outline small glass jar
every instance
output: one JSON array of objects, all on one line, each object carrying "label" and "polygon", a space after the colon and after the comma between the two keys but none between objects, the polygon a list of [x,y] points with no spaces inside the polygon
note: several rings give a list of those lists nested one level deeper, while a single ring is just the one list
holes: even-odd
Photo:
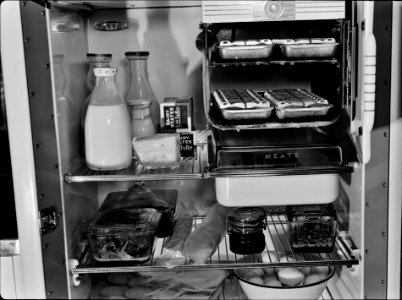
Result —
[{"label": "small glass jar", "polygon": [[261,253],[265,247],[265,236],[262,230],[266,228],[266,214],[263,209],[256,207],[242,207],[231,210],[227,220],[227,231],[229,235],[230,250],[234,253],[243,255]]},{"label": "small glass jar", "polygon": [[150,108],[153,101],[147,100],[128,100],[128,104],[131,108],[131,128],[132,138],[139,138],[151,136],[156,133],[156,129],[152,118]]}]

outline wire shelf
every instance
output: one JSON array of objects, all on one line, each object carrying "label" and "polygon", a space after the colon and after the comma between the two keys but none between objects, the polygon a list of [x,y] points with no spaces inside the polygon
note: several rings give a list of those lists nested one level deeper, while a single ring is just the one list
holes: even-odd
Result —
[{"label": "wire shelf", "polygon": [[[153,255],[149,261],[141,264],[135,264],[123,262],[98,263],[93,257],[91,252],[87,246],[79,261],[79,265],[71,270],[73,274],[97,273],[152,271],[158,270],[161,271],[182,270],[223,269],[256,268],[271,267],[284,267],[312,265],[342,265],[351,266],[359,263],[358,258],[354,256],[352,251],[342,236],[338,234],[334,249],[331,253],[303,253],[297,254],[292,251],[287,233],[287,227],[288,221],[284,213],[268,212],[267,217],[267,228],[264,232],[266,242],[266,246],[263,253],[252,255],[239,255],[230,251],[229,246],[229,237],[227,232],[215,252],[204,265],[189,264],[177,266],[171,269],[158,265],[158,258],[162,253],[164,249],[165,239],[155,239]],[[195,217],[193,220],[193,230],[203,222],[204,217]],[[263,262],[262,255],[267,255],[269,262]],[[279,263],[274,257],[280,258],[285,257]]]},{"label": "wire shelf", "polygon": [[97,171],[89,169],[84,163],[80,162],[76,163],[83,166],[73,173],[69,173],[64,176],[66,182],[71,183],[94,182],[107,182],[130,181],[158,180],[191,179],[204,178],[206,173],[206,169],[208,165],[207,144],[207,139],[210,132],[208,131],[197,131],[195,135],[196,142],[197,154],[195,158],[182,159],[178,167],[176,168],[171,168],[149,169],[143,167],[138,161],[134,159],[129,167],[122,170],[112,171]]}]

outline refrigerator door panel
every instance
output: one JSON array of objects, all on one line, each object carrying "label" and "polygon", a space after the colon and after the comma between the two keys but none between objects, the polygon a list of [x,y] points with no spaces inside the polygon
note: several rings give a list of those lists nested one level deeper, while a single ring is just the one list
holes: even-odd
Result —
[{"label": "refrigerator door panel", "polygon": [[4,77],[5,93],[8,121],[8,126],[14,188],[15,201],[18,229],[18,234],[20,241],[20,264],[14,265],[14,274],[22,274],[15,283],[16,287],[24,286],[17,294],[22,298],[46,298],[42,258],[38,210],[36,190],[35,165],[32,150],[32,141],[28,92],[26,81],[22,27],[20,13],[20,3],[13,1],[4,1],[1,5],[1,44],[2,66]]},{"label": "refrigerator door panel", "polygon": [[390,247],[388,249],[388,265],[388,271],[387,276],[388,280],[387,297],[396,299],[401,298],[401,232],[402,224],[401,220],[402,206],[402,158],[401,154],[402,144],[402,93],[401,89],[402,73],[402,50],[402,3],[397,1],[393,1],[392,30],[392,46],[391,89],[390,127],[389,189],[389,196],[390,200],[389,209],[390,214],[389,217],[388,231]]},{"label": "refrigerator door panel", "polygon": [[[395,205],[390,197],[390,184],[389,180],[390,158],[390,118],[392,98],[391,93],[391,65],[401,63],[392,61],[392,1],[376,1],[374,5],[374,21],[373,32],[376,37],[378,45],[377,51],[376,92],[375,117],[373,129],[371,133],[371,159],[365,166],[364,185],[365,196],[364,201],[364,247],[361,252],[363,256],[364,276],[364,297],[381,299],[387,297],[388,281],[388,267],[400,269],[399,265],[393,265],[394,258],[386,254],[392,249],[398,249],[396,240],[389,236],[388,228],[391,224],[390,209]],[[400,234],[398,240],[400,241]]]}]

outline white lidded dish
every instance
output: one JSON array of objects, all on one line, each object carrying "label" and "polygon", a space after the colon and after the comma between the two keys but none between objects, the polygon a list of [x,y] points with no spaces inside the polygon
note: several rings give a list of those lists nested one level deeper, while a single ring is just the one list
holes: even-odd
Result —
[{"label": "white lidded dish", "polygon": [[322,204],[332,203],[338,197],[339,187],[339,181],[338,174],[309,174],[307,175],[260,176],[252,177],[252,181],[249,177],[219,177],[215,178],[217,201],[222,205],[231,207],[240,206],[257,206],[280,205]]}]

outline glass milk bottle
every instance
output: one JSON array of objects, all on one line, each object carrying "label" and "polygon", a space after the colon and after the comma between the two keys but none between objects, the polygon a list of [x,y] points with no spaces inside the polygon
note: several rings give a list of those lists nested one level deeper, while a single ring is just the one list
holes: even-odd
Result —
[{"label": "glass milk bottle", "polygon": [[136,52],[125,52],[125,55],[128,62],[130,82],[126,97],[126,101],[131,108],[131,126],[132,138],[136,137],[138,138],[150,136],[156,134],[156,129],[151,114],[151,105],[156,102],[156,98],[150,84],[149,79],[147,62],[149,55],[149,51],[140,51]]},{"label": "glass milk bottle", "polygon": [[[89,67],[88,72],[86,78],[86,83],[87,87],[92,94],[92,92],[96,83],[96,78],[94,72],[94,68],[101,68],[110,67],[110,63],[112,59],[112,54],[87,53],[87,59],[89,63]],[[90,96],[90,94],[82,105],[81,110],[81,127],[83,131],[84,129],[85,116],[86,114],[87,109],[89,102]]]},{"label": "glass milk bottle", "polygon": [[87,166],[92,169],[97,170],[116,170],[125,168],[130,165],[132,158],[131,137],[130,118],[125,101],[119,93],[116,82],[116,68],[94,68],[94,73],[96,77],[96,85],[91,95],[85,119],[85,151]]}]

